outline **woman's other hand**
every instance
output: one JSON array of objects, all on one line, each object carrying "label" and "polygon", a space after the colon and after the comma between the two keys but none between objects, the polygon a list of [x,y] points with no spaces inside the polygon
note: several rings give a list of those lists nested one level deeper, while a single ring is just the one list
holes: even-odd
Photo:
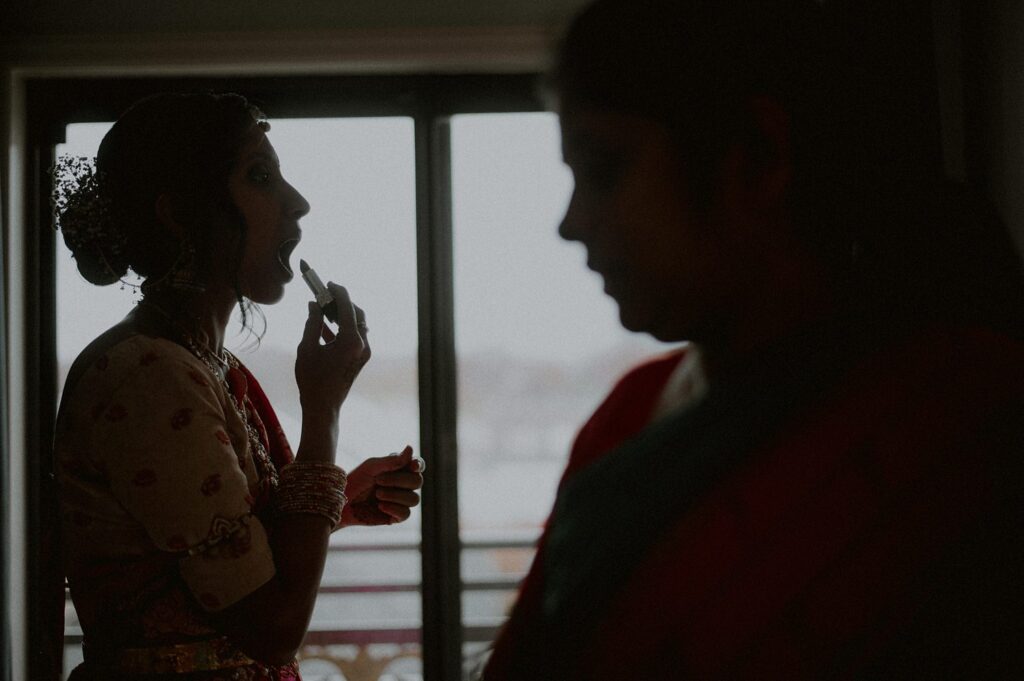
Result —
[{"label": "woman's other hand", "polygon": [[343,509],[340,527],[355,525],[378,525],[391,524],[409,519],[412,507],[418,505],[420,499],[418,491],[423,485],[424,460],[413,456],[412,446],[408,446],[397,454],[367,459],[349,473],[346,494],[348,500]]}]

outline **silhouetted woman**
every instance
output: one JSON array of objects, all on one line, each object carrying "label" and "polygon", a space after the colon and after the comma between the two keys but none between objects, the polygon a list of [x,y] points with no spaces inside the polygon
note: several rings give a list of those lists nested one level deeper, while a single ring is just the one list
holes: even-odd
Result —
[{"label": "silhouetted woman", "polygon": [[61,400],[55,443],[63,519],[67,577],[84,636],[84,663],[73,673],[74,679],[233,679],[286,681],[299,678],[295,655],[307,631],[332,530],[352,524],[382,524],[405,520],[418,500],[422,466],[407,447],[400,455],[370,459],[348,473],[334,464],[339,410],[370,352],[364,315],[340,285],[329,284],[338,308],[338,331],[333,334],[312,302],[294,365],[302,409],[301,439],[294,457],[270,404],[253,375],[222,345],[226,324],[237,305],[250,320],[254,303],[275,304],[293,277],[290,258],[301,237],[299,221],[309,210],[308,202],[283,178],[263,115],[238,94],[168,94],[142,100],[129,109],[103,138],[95,163],[71,158],[57,167],[56,220],[84,278],[97,285],[117,283],[131,270],[142,278],[142,301],[120,322],[84,349],[70,370]]},{"label": "silhouetted woman", "polygon": [[596,0],[575,19],[559,47],[551,83],[575,190],[559,233],[583,244],[626,328],[689,345],[627,373],[578,435],[534,564],[484,674],[486,681],[723,678],[1005,678],[1021,671],[1021,454],[1024,449],[1024,361],[1021,263],[994,213],[965,188],[943,180],[914,112],[915,95],[929,90],[886,56],[885,27],[870,3],[851,3],[851,10],[809,0]]}]

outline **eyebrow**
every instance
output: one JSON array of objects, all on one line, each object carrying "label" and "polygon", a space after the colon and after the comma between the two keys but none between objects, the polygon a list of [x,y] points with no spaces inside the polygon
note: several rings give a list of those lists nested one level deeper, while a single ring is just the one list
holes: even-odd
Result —
[{"label": "eyebrow", "polygon": [[280,160],[275,156],[263,151],[255,151],[249,155],[247,160],[251,161],[260,159],[271,163],[276,166],[280,166]]}]

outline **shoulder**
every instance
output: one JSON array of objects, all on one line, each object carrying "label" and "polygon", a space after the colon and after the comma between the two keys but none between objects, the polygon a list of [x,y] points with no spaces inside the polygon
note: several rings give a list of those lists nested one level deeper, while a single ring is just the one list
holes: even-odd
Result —
[{"label": "shoulder", "polygon": [[106,399],[116,394],[122,397],[133,394],[139,399],[147,400],[171,393],[200,392],[205,389],[216,393],[216,383],[210,370],[187,349],[167,339],[133,333],[117,337],[107,338],[107,343],[97,342],[86,348],[74,364],[69,375],[64,399],[70,401],[79,396],[92,401]]},{"label": "shoulder", "polygon": [[922,331],[873,355],[851,373],[848,384],[863,396],[873,392],[891,405],[917,411],[926,405],[957,404],[967,412],[987,409],[1008,401],[1019,400],[1024,396],[1024,343],[996,332],[979,328],[935,328]]},{"label": "shoulder", "polygon": [[118,384],[135,379],[141,379],[149,375],[172,373],[179,371],[201,370],[205,373],[207,369],[203,363],[184,347],[167,339],[135,334],[116,341],[95,353],[90,359],[89,371],[96,375],[104,375],[108,377],[107,383]]},{"label": "shoulder", "polygon": [[566,476],[586,465],[638,432],[646,426],[666,384],[673,372],[690,350],[689,344],[647,360],[637,365],[620,377],[608,395],[580,430],[572,449]]},{"label": "shoulder", "polygon": [[[749,455],[745,462],[676,519],[659,543],[650,550],[623,588],[601,626],[602,649],[594,658],[611,668],[651,645],[666,651],[708,650],[703,638],[707,634],[743,645],[744,657],[727,646],[728,660],[772,664],[779,658],[757,657],[787,649],[789,638],[740,639],[738,628],[714,629],[721,623],[749,622],[749,632],[805,632],[838,613],[855,612],[865,628],[822,629],[813,650],[827,656],[854,647],[867,626],[883,631],[911,625],[890,618],[892,613],[913,612],[930,598],[945,604],[950,594],[998,591],[978,577],[1019,544],[1020,447],[1024,440],[1024,345],[1006,336],[977,328],[931,328],[876,349],[854,365],[836,387]],[[695,674],[722,662],[720,656],[694,655]],[[950,627],[981,624],[970,603],[972,617],[950,617]],[[656,627],[651,626],[650,611],[663,613]],[[945,563],[970,555],[969,564]],[[864,592],[865,575],[870,575],[871,592]],[[978,600],[979,609],[997,601]],[[713,599],[716,609],[702,607]],[[809,654],[804,662],[818,664]]]},{"label": "shoulder", "polygon": [[164,338],[148,336],[143,334],[134,334],[110,346],[105,353],[114,361],[120,362],[128,366],[139,364],[144,365],[152,364],[158,361],[165,360],[179,364],[196,365],[201,365],[200,361],[190,352],[179,344]]},{"label": "shoulder", "polygon": [[862,394],[883,403],[890,418],[878,426],[905,439],[912,436],[914,442],[928,442],[936,449],[961,452],[963,459],[985,459],[995,469],[1009,464],[1024,441],[1024,343],[993,331],[975,328],[931,329],[883,356],[875,367],[876,385],[881,387],[873,398],[866,389]]}]

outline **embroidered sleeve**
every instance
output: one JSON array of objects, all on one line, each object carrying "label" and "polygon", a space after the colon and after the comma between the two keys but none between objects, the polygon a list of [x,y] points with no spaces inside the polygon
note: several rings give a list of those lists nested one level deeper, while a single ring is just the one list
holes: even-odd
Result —
[{"label": "embroidered sleeve", "polygon": [[259,520],[251,514],[251,495],[236,452],[226,431],[225,394],[216,390],[210,373],[190,355],[173,345],[144,346],[138,355],[125,359],[138,365],[129,378],[113,393],[109,403],[97,405],[92,414],[97,421],[95,445],[115,497],[141,525],[158,549],[181,554],[181,574],[198,601],[207,610],[216,611],[233,604],[269,580],[276,572],[265,531]]}]

